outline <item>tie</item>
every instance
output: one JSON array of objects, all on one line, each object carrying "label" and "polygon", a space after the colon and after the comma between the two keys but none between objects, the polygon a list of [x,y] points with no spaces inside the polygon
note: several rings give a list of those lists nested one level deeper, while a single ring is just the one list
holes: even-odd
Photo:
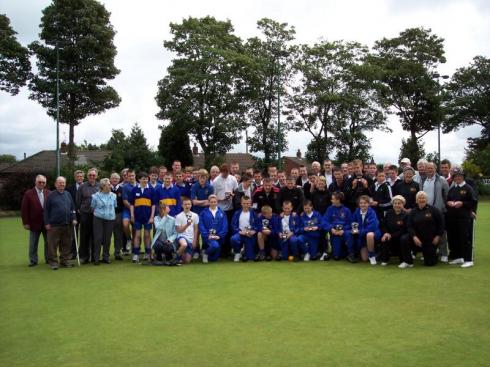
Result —
[{"label": "tie", "polygon": [[44,208],[44,197],[43,192],[44,191],[40,190],[38,191],[38,195],[42,208]]}]

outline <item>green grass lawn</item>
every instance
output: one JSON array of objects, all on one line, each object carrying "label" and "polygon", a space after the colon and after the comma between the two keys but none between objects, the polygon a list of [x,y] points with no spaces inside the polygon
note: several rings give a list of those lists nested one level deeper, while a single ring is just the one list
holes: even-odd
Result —
[{"label": "green grass lawn", "polygon": [[394,263],[385,268],[344,262],[280,263],[239,263],[223,262],[205,265],[198,263],[181,267],[154,267],[135,265],[128,261],[95,267],[91,265],[54,271],[45,265],[27,268],[28,233],[22,229],[19,218],[0,219],[0,366],[326,366],[490,366],[490,360],[490,228],[490,202],[480,204],[477,228],[476,266],[467,270],[443,264],[427,269],[417,263],[414,269],[399,270]]}]

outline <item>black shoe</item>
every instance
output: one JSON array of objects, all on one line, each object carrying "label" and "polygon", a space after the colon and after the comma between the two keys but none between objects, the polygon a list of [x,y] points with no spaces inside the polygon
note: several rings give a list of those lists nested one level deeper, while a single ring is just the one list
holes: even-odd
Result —
[{"label": "black shoe", "polygon": [[337,256],[334,256],[333,259],[334,261],[338,261],[342,259],[341,258]]},{"label": "black shoe", "polygon": [[79,262],[81,262],[81,264],[88,264],[90,261],[87,259],[83,259]]},{"label": "black shoe", "polygon": [[31,263],[27,266],[30,267],[34,267],[38,265],[38,263]]},{"label": "black shoe", "polygon": [[272,257],[270,256],[266,256],[265,259],[266,261],[270,262],[272,259]]},{"label": "black shoe", "polygon": [[349,261],[351,263],[356,263],[358,262],[357,258],[353,255],[352,254],[348,256],[347,257],[347,261]]},{"label": "black shoe", "polygon": [[260,260],[260,256],[259,254],[257,255],[256,255],[255,259],[254,257],[254,262],[259,262]]},{"label": "black shoe", "polygon": [[318,254],[310,258],[310,261],[315,261],[319,260],[320,256],[320,254],[319,256]]},{"label": "black shoe", "polygon": [[57,270],[59,269],[59,265],[57,264],[51,264],[50,266],[52,270]]},{"label": "black shoe", "polygon": [[298,256],[294,256],[293,262],[299,262],[300,261],[300,257]]},{"label": "black shoe", "polygon": [[282,257],[281,256],[277,256],[275,260],[278,261],[282,261]]},{"label": "black shoe", "polygon": [[100,261],[98,260],[96,260],[92,263],[96,266],[100,265]]},{"label": "black shoe", "polygon": [[111,264],[111,261],[109,259],[105,259],[101,261],[106,264]]},{"label": "black shoe", "polygon": [[115,260],[117,260],[122,261],[123,259],[124,258],[120,255],[115,255]]},{"label": "black shoe", "polygon": [[74,267],[74,265],[70,263],[63,263],[62,262],[61,267],[66,268],[70,268]]},{"label": "black shoe", "polygon": [[246,256],[242,256],[241,259],[242,262],[248,262],[248,258]]}]

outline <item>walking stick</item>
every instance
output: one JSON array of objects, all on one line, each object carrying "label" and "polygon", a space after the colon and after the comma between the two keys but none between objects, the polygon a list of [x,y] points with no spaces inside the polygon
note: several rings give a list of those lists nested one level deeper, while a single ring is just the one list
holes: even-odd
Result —
[{"label": "walking stick", "polygon": [[476,218],[473,218],[472,229],[472,263],[474,260],[476,248],[475,241],[475,232],[476,222]]},{"label": "walking stick", "polygon": [[76,231],[76,227],[77,226],[73,225],[73,232],[75,240],[77,258],[78,266],[80,267],[79,250],[78,244],[78,240]]}]

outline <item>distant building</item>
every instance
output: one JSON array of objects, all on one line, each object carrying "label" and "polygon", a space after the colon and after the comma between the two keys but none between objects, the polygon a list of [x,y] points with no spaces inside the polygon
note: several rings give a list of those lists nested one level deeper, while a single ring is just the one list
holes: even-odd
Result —
[{"label": "distant building", "polygon": [[[17,173],[35,173],[52,175],[56,169],[56,150],[44,150],[35,154],[20,161],[2,168],[0,166],[0,177],[4,177],[10,174]],[[77,156],[75,161],[75,165],[92,165],[96,166],[100,165],[109,154],[111,151],[98,150],[96,151],[87,151],[77,152]],[[66,154],[61,154],[61,167],[66,166],[69,161]]]},{"label": "distant building", "polygon": [[[232,162],[238,162],[241,172],[245,171],[245,169],[250,167],[254,167],[255,162],[255,158],[251,154],[245,153],[226,153],[224,157],[224,163],[228,164],[229,167]],[[193,153],[197,153],[197,154],[193,154],[193,167],[197,169],[206,168],[208,171],[210,167],[205,167],[205,159],[203,153],[199,153],[195,149]]]}]

